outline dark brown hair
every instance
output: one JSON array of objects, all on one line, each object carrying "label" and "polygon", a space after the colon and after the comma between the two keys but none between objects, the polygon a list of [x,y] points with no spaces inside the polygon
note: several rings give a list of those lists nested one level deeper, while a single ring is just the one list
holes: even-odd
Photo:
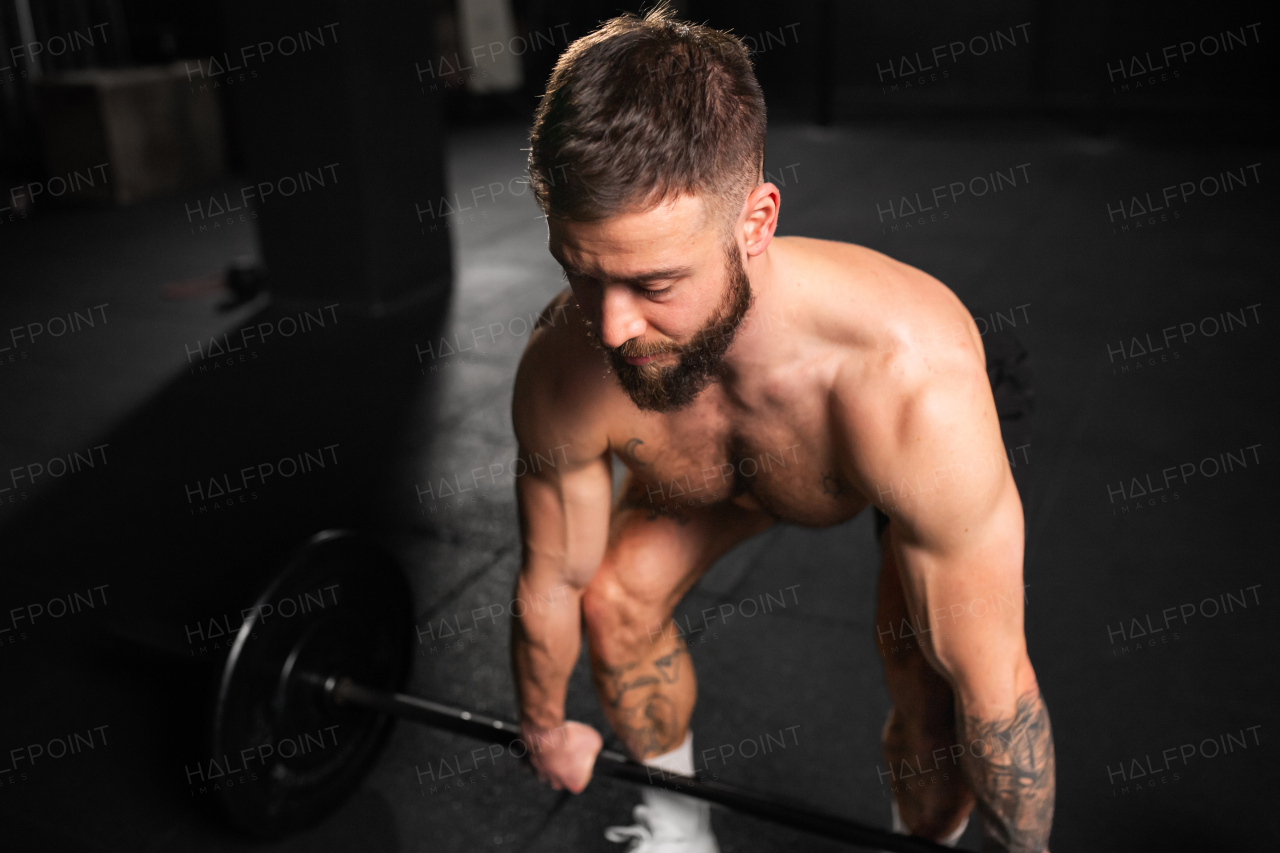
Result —
[{"label": "dark brown hair", "polygon": [[529,161],[530,180],[538,203],[549,216],[578,221],[595,221],[627,210],[658,204],[683,193],[696,193],[707,200],[715,216],[736,216],[743,198],[755,187],[763,161],[766,124],[765,104],[745,45],[732,34],[677,20],[665,2],[642,17],[629,14],[606,21],[601,27],[571,44],[557,62],[535,116]]}]

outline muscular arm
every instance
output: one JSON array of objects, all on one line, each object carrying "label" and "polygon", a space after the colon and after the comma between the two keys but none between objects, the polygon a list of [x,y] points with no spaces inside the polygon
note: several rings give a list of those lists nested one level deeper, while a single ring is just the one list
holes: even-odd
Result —
[{"label": "muscular arm", "polygon": [[608,535],[611,489],[608,441],[586,415],[590,402],[574,397],[573,376],[559,365],[563,349],[554,338],[534,337],[517,373],[513,402],[513,421],[524,459],[536,453],[545,458],[553,452],[556,464],[532,465],[517,481],[517,498],[523,545],[523,557],[515,595],[524,605],[513,621],[512,653],[521,722],[535,733],[549,731],[563,725],[566,687],[581,648],[581,595],[603,557]]},{"label": "muscular arm", "polygon": [[524,545],[524,555],[515,595],[523,605],[512,626],[512,652],[521,719],[548,731],[563,724],[567,682],[579,655],[581,643],[581,595],[603,555],[608,526],[610,471],[601,459],[575,464],[572,455],[560,470],[527,475],[518,481],[518,500]]},{"label": "muscular arm", "polygon": [[880,399],[876,404],[849,402],[840,412],[848,431],[851,463],[848,474],[891,519],[889,536],[912,621],[921,625],[921,652],[953,689],[961,770],[984,818],[984,850],[1040,853],[1046,849],[1054,808],[1054,751],[1049,720],[1027,652],[1023,629],[1023,519],[1021,505],[1008,467],[978,343],[957,339],[952,352],[933,351],[891,374],[892,389],[869,394],[864,382],[861,399]]}]

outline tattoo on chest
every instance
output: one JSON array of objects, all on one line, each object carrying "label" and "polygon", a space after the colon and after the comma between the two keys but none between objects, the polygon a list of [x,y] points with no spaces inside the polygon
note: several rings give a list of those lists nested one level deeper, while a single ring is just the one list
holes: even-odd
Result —
[{"label": "tattoo on chest", "polygon": [[644,444],[644,441],[636,437],[632,437],[627,441],[622,449],[622,455],[640,467],[650,467],[650,463],[645,461],[640,458],[637,451],[640,446]]}]

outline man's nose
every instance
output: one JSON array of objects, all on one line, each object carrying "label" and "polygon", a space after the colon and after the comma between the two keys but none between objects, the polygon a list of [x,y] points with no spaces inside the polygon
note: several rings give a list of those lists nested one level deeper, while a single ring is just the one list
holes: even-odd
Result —
[{"label": "man's nose", "polygon": [[639,310],[634,296],[626,286],[605,286],[601,305],[600,330],[602,343],[609,348],[617,348],[627,341],[642,336],[646,327],[645,321]]}]

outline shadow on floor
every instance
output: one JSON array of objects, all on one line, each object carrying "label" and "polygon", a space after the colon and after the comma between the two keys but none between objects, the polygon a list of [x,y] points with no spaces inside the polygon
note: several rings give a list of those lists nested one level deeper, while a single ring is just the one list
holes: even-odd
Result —
[{"label": "shadow on floor", "polygon": [[[69,732],[96,731],[93,753],[35,762],[3,791],[17,837],[92,836],[109,849],[233,849],[241,843],[209,825],[216,820],[189,785],[183,769],[200,756],[208,682],[229,645],[218,626],[238,627],[239,613],[291,549],[317,530],[347,526],[385,535],[382,512],[412,409],[430,404],[440,383],[419,371],[411,341],[434,334],[450,306],[442,300],[375,320],[338,307],[305,311],[269,306],[214,340],[199,343],[207,357],[177,376],[117,426],[95,440],[91,468],[82,456],[52,489],[42,481],[4,525],[7,599],[14,605],[33,604],[4,649],[10,683],[25,701],[0,708],[0,729],[13,744],[46,743]],[[335,849],[397,850],[394,823],[382,798],[365,789],[322,830]],[[319,840],[301,835],[279,849],[315,849]],[[245,327],[276,332],[275,340],[238,334]],[[51,618],[69,596],[74,612]]]}]

